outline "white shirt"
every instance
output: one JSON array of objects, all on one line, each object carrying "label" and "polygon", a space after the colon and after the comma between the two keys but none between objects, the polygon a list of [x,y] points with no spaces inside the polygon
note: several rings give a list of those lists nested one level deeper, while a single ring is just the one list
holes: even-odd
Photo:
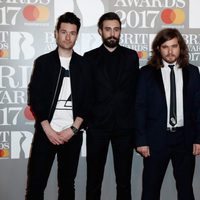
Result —
[{"label": "white shirt", "polygon": [[[180,127],[184,125],[183,108],[183,84],[182,69],[180,68],[177,67],[179,66],[175,63],[171,63],[175,65],[174,68],[175,77],[176,87],[176,93],[177,117],[177,125],[176,123],[175,127]],[[167,127],[171,127],[171,125],[169,124],[170,98],[170,73],[171,69],[167,66],[170,65],[164,61],[163,60],[164,66],[161,70],[163,82],[164,83],[165,93],[167,105]]]},{"label": "white shirt", "polygon": [[[55,131],[59,132],[69,127],[73,124],[73,115],[72,108],[71,93],[71,86],[70,77],[64,77],[63,80],[62,85],[57,103],[56,108],[54,112],[53,117],[50,124],[51,124],[51,126]],[[61,66],[67,70],[69,70],[69,65],[71,58],[60,57]]]}]

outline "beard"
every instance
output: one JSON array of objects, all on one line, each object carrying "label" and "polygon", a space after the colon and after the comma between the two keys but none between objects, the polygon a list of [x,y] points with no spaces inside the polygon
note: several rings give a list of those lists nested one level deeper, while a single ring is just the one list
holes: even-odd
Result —
[{"label": "beard", "polygon": [[114,48],[114,47],[118,46],[119,42],[119,38],[113,37],[109,37],[107,38],[103,38],[103,44],[108,47],[110,48]]},{"label": "beard", "polygon": [[163,58],[167,63],[174,63],[177,59],[176,55],[171,54],[169,54],[167,55]]}]

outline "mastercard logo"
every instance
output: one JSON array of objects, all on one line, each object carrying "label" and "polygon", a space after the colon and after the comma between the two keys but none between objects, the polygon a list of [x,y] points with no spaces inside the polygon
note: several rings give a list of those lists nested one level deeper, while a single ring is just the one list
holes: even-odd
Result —
[{"label": "mastercard logo", "polygon": [[24,110],[24,115],[26,119],[31,121],[34,120],[35,120],[35,119],[30,109],[30,106],[26,106]]},{"label": "mastercard logo", "polygon": [[0,157],[8,157],[9,155],[9,150],[7,149],[0,149]]},{"label": "mastercard logo", "polygon": [[178,8],[176,9],[164,9],[161,14],[161,18],[164,23],[167,24],[177,24],[175,25],[183,24],[185,20],[185,14],[183,10]]},{"label": "mastercard logo", "polygon": [[29,21],[36,21],[40,22],[47,21],[49,18],[49,11],[48,7],[43,6],[27,5],[23,10],[23,14],[24,18],[28,20]]},{"label": "mastercard logo", "polygon": [[145,51],[139,51],[137,52],[138,54],[139,59],[146,59],[147,57],[147,52]]},{"label": "mastercard logo", "polygon": [[8,56],[8,50],[0,50],[0,58],[7,58]]}]

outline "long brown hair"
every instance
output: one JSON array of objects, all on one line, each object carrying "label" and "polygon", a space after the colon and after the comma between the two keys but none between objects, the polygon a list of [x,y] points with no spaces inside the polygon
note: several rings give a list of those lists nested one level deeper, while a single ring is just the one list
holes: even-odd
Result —
[{"label": "long brown hair", "polygon": [[181,68],[187,66],[189,62],[189,57],[188,48],[181,34],[177,29],[171,28],[168,28],[164,29],[159,32],[158,33],[153,41],[152,46],[152,55],[150,59],[147,64],[149,64],[153,66],[154,67],[159,68],[163,67],[162,57],[160,52],[160,48],[162,44],[174,38],[177,38],[179,46],[180,46],[180,55],[178,59],[177,58],[177,63]]}]

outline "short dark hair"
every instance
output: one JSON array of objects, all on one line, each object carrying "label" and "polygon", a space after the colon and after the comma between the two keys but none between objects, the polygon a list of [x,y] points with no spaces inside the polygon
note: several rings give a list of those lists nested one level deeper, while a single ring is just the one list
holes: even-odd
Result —
[{"label": "short dark hair", "polygon": [[75,24],[77,27],[77,32],[78,34],[81,24],[80,20],[74,13],[70,12],[67,12],[65,13],[58,18],[56,26],[56,30],[59,31],[61,24],[62,23],[66,23]]},{"label": "short dark hair", "polygon": [[174,38],[177,38],[179,46],[180,46],[180,55],[177,61],[180,67],[184,67],[188,65],[189,61],[189,57],[188,48],[181,34],[177,29],[173,28],[167,28],[158,32],[152,44],[152,56],[148,63],[149,64],[157,68],[159,68],[163,67],[162,56],[161,58],[160,48],[162,44]]},{"label": "short dark hair", "polygon": [[117,20],[118,21],[120,25],[120,30],[121,28],[121,21],[119,17],[116,13],[112,12],[108,12],[108,13],[103,14],[100,18],[98,22],[98,28],[102,30],[103,26],[103,22],[106,20]]}]

